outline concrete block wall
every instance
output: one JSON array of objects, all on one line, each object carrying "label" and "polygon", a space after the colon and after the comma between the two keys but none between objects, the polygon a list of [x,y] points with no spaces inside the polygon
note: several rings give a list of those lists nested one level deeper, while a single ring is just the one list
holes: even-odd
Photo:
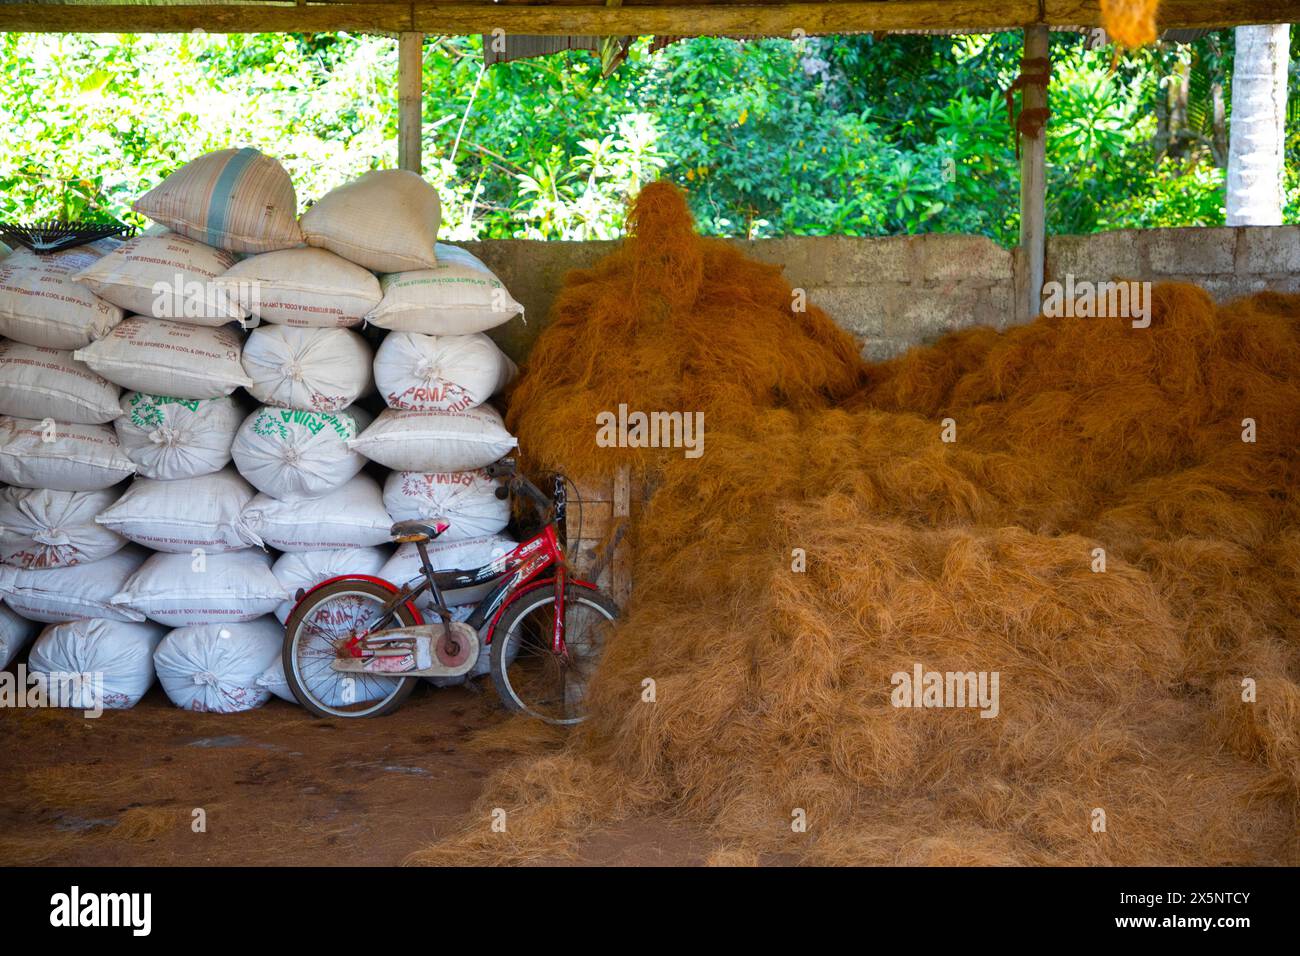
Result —
[{"label": "concrete block wall", "polygon": [[[789,281],[860,340],[865,357],[879,361],[950,331],[978,324],[1000,329],[1033,318],[1022,303],[1023,257],[981,236],[925,235],[881,238],[799,237],[734,242],[753,258],[782,266]],[[1175,280],[1196,282],[1222,300],[1264,289],[1300,292],[1300,226],[1126,230],[1083,236],[1051,237],[1047,249],[1047,279],[1103,280],[1125,278],[1156,281]],[[589,267],[617,246],[616,242],[552,242],[501,240],[464,244],[490,266],[526,309],[526,323],[516,320],[491,333],[504,350],[521,362],[546,323],[550,306],[570,269]]]},{"label": "concrete block wall", "polygon": [[551,304],[562,288],[564,275],[572,269],[588,268],[618,247],[619,241],[571,242],[556,242],[525,240],[491,240],[458,244],[478,257],[494,272],[514,298],[524,306],[523,319],[517,318],[490,333],[502,350],[518,363],[525,359],[535,340],[547,323]]},{"label": "concrete block wall", "polygon": [[863,354],[872,361],[888,358],[916,343],[971,324],[987,324],[1001,329],[1014,318],[1013,254],[985,237],[956,235],[928,235],[884,238],[796,237],[738,243],[748,255],[765,262],[784,265],[786,276],[794,287],[807,289],[809,299],[862,341]]},{"label": "concrete block wall", "polygon": [[1200,285],[1221,301],[1267,289],[1288,292],[1300,292],[1300,226],[1271,227],[1217,227],[1122,230],[1085,236],[1050,237],[1047,246],[1046,278],[1064,282],[1066,274],[1073,274],[1076,280],[1101,281],[1118,278],[1151,281],[1185,281]]}]

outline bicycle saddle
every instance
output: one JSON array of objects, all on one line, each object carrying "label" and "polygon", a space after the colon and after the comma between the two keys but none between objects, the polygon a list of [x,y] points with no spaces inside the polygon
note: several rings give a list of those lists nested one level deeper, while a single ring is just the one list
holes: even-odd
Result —
[{"label": "bicycle saddle", "polygon": [[435,521],[431,523],[419,520],[408,520],[394,523],[389,531],[393,540],[399,543],[416,543],[430,541],[445,532],[451,526],[445,521]]}]

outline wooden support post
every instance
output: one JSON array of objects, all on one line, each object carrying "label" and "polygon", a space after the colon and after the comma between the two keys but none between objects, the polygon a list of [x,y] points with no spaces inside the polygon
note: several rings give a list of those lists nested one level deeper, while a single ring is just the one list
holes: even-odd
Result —
[{"label": "wooden support post", "polygon": [[[611,573],[611,588],[616,603],[621,607],[626,606],[631,594],[632,586],[626,540],[620,542],[612,555]],[[613,481],[612,502],[612,516],[614,520],[630,520],[631,508],[631,490],[630,469],[626,466],[620,466],[617,470]]]},{"label": "wooden support post", "polygon": [[398,164],[401,169],[422,173],[422,54],[424,34],[419,32],[402,32],[399,36],[399,74],[398,81],[399,103],[399,129]]},{"label": "wooden support post", "polygon": [[[1031,320],[1040,313],[1045,269],[1045,186],[1046,166],[1045,157],[1046,131],[1044,123],[1037,136],[1021,138],[1020,246],[1023,251],[1027,272],[1024,293],[1027,297],[1027,319]],[[1049,28],[1045,25],[1033,25],[1025,28],[1023,58],[1026,63],[1047,62],[1049,57]],[[1031,110],[1047,110],[1047,83],[1027,82],[1022,89],[1021,114]],[[1048,70],[1025,66],[1021,68],[1024,74],[1046,74]]]}]

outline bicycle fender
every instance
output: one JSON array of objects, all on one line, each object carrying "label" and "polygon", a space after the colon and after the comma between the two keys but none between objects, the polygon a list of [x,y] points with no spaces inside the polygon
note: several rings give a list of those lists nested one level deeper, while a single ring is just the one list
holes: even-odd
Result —
[{"label": "bicycle fender", "polygon": [[[483,644],[487,646],[491,644],[497,624],[508,608],[525,595],[542,587],[555,585],[555,579],[551,577],[532,581],[528,584],[514,593],[510,599],[501,606],[482,630],[484,637]],[[572,586],[577,586],[593,591],[599,590],[596,584],[583,579],[569,578],[566,582]]]},{"label": "bicycle fender", "polygon": [[[375,576],[362,574],[344,574],[335,576],[319,583],[306,591],[300,601],[295,602],[294,610],[316,590],[339,581],[364,581],[379,585],[390,593],[395,594],[399,593],[400,589],[387,580]],[[404,602],[406,607],[414,617],[417,625],[421,625],[425,623],[421,613],[410,600]]]}]

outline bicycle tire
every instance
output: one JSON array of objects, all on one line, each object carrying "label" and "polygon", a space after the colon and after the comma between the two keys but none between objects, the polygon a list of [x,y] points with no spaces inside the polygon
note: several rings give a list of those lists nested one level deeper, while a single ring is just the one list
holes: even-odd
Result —
[{"label": "bicycle tire", "polygon": [[[416,677],[393,677],[389,675],[374,675],[375,679],[392,679],[398,682],[394,692],[386,697],[373,708],[362,711],[344,711],[322,703],[300,682],[295,662],[296,658],[295,649],[303,622],[309,614],[328,601],[343,594],[362,593],[374,597],[382,604],[392,597],[392,592],[380,585],[368,580],[345,578],[317,588],[297,604],[286,621],[285,638],[282,649],[282,660],[286,680],[294,696],[303,707],[317,717],[328,718],[354,718],[386,716],[397,710],[410,695],[418,681]],[[418,622],[405,605],[401,605],[392,612],[402,626],[413,626]]]},{"label": "bicycle tire", "polygon": [[[512,684],[508,672],[509,647],[517,625],[524,616],[547,604],[553,604],[556,592],[555,585],[547,585],[521,595],[509,604],[493,632],[490,659],[490,671],[499,697],[509,711],[525,714],[552,724],[571,726],[586,720],[585,713],[566,719],[554,719],[540,713],[523,700]],[[611,623],[618,619],[618,608],[610,598],[597,590],[571,584],[566,587],[566,605],[585,604],[594,608]]]}]

